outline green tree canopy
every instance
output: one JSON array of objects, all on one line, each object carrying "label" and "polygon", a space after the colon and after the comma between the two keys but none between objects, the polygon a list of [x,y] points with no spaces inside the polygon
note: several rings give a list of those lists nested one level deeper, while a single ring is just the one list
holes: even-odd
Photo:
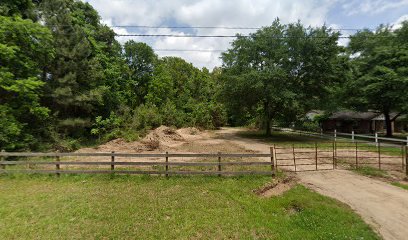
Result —
[{"label": "green tree canopy", "polygon": [[138,104],[145,103],[145,98],[148,93],[148,88],[153,76],[154,67],[158,58],[157,57],[152,48],[145,43],[137,42],[130,40],[124,44],[124,56],[129,68],[128,96],[127,97],[130,106],[134,107]]},{"label": "green tree canopy", "polygon": [[255,115],[261,116],[266,130],[266,134],[270,134],[270,124],[272,120],[278,120],[286,122],[292,121],[317,104],[319,100],[328,94],[332,83],[340,80],[339,71],[341,67],[339,57],[342,50],[337,44],[339,34],[325,27],[315,28],[305,28],[300,22],[286,25],[276,19],[271,26],[263,28],[248,37],[240,36],[232,43],[232,48],[222,54],[223,64],[223,97],[231,116],[231,120],[239,123]]},{"label": "green tree canopy", "polygon": [[47,92],[45,102],[53,112],[59,131],[68,135],[79,134],[84,134],[91,125],[92,119],[99,115],[108,115],[110,111],[117,108],[120,103],[124,101],[120,94],[122,90],[120,82],[123,78],[123,62],[120,57],[121,48],[114,38],[114,32],[100,23],[100,17],[90,4],[79,1],[65,0],[46,0],[41,3],[41,16],[46,25],[52,32],[54,39],[55,57],[49,65],[47,70],[46,85]]},{"label": "green tree canopy", "polygon": [[30,144],[35,143],[33,136],[40,137],[46,126],[43,122],[48,116],[49,110],[40,104],[40,99],[44,83],[39,77],[46,64],[45,59],[49,59],[53,58],[52,37],[50,31],[46,28],[29,20],[23,20],[20,16],[8,17],[0,16],[0,113],[0,148],[5,149],[15,149],[29,147]]},{"label": "green tree canopy", "polygon": [[392,136],[392,129],[390,115],[391,112],[395,111],[400,113],[408,111],[408,26],[408,22],[404,22],[401,28],[394,30],[388,26],[381,26],[374,32],[367,30],[356,33],[351,39],[349,46],[349,50],[355,56],[352,60],[354,67],[354,77],[347,83],[347,104],[358,109],[369,109],[378,111],[384,113],[387,131],[387,136]]}]

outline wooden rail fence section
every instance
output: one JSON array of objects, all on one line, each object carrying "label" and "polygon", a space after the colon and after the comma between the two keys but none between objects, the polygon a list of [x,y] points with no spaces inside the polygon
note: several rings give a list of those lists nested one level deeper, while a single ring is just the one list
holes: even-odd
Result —
[{"label": "wooden rail fence section", "polygon": [[[263,154],[218,153],[200,154],[166,153],[141,154],[133,153],[118,153],[114,152],[106,153],[43,153],[21,152],[0,152],[0,173],[36,173],[55,174],[58,176],[61,174],[110,174],[114,173],[121,174],[153,174],[169,176],[170,175],[216,175],[220,176],[225,175],[275,175],[275,164],[272,147],[271,153]],[[224,171],[222,166],[271,166],[271,171]],[[170,166],[183,166],[208,167],[212,166],[217,167],[217,171],[171,171]],[[165,171],[147,170],[117,170],[114,166],[165,166]],[[63,167],[69,165],[106,166],[110,166],[110,169],[102,170],[64,170]],[[110,157],[110,161],[61,161],[61,157]],[[14,166],[17,165],[54,165],[56,170],[42,169],[7,169],[6,166]],[[216,158],[218,162],[171,162],[170,158]],[[132,162],[116,161],[119,157],[136,158],[163,158],[164,162],[156,161],[144,161]],[[223,162],[222,158],[270,158],[272,161],[247,161]],[[14,158],[31,157],[54,158],[54,161],[49,161],[43,160],[37,161],[17,160]],[[14,159],[5,161],[6,157]]]},{"label": "wooden rail fence section", "polygon": [[[321,146],[317,143],[307,146],[298,147],[294,144],[290,146],[272,146],[269,153],[248,154],[234,153],[202,153],[198,154],[182,153],[153,153],[149,154],[108,152],[102,153],[61,153],[57,152],[49,153],[17,152],[0,152],[0,173],[11,173],[15,172],[28,173],[42,173],[59,175],[64,174],[141,174],[170,175],[252,175],[274,175],[278,169],[295,172],[329,170],[336,169],[340,165],[357,168],[364,166],[375,166],[379,169],[389,168],[391,166],[396,166],[408,176],[408,146],[402,146],[399,155],[386,155],[380,143],[375,147],[375,151],[366,150],[367,146],[357,143],[344,142],[348,147],[340,146],[341,142],[323,142]],[[226,170],[225,166],[270,166],[270,170],[260,170],[236,171]],[[117,169],[116,166],[145,166],[164,167],[164,170],[129,170]],[[65,161],[62,157],[106,157],[106,161]],[[172,158],[211,158],[218,160],[214,162],[171,161]],[[96,170],[81,169],[67,170],[63,166],[106,166],[111,168]],[[55,166],[55,169],[12,169],[16,165],[24,165]],[[137,161],[133,162],[116,160],[124,158],[161,158],[165,161]],[[226,158],[261,158],[270,159],[270,161],[222,161]],[[170,169],[176,167],[215,167],[215,170],[184,170]],[[28,158],[33,157],[45,158],[41,160],[30,161],[18,159],[24,157]],[[51,162],[47,158],[52,158]]]}]

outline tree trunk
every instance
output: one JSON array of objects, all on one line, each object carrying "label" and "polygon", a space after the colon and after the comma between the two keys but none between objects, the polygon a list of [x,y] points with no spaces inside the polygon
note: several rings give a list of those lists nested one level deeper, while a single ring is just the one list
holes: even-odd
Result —
[{"label": "tree trunk", "polygon": [[386,136],[388,137],[392,137],[393,134],[392,129],[392,123],[390,117],[389,111],[384,111],[385,122],[386,126]]},{"label": "tree trunk", "polygon": [[265,134],[267,135],[265,136],[271,136],[271,129],[269,116],[266,120],[266,124],[264,125],[266,125],[266,129],[264,130],[266,130]]},{"label": "tree trunk", "polygon": [[265,101],[264,104],[265,121],[265,125],[266,129],[265,134],[267,136],[271,136],[271,125],[270,127],[271,120],[271,116],[269,108],[269,102],[267,101]]}]

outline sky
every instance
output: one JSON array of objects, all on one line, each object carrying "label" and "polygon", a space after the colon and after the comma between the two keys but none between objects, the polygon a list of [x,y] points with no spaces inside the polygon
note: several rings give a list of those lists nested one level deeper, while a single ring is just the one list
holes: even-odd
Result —
[{"label": "sky", "polygon": [[[238,33],[247,34],[257,30],[216,29],[196,28],[191,29],[185,28],[169,28],[174,26],[189,27],[260,27],[270,25],[277,17],[284,23],[295,22],[299,20],[306,26],[320,26],[324,24],[335,29],[356,29],[367,28],[374,29],[380,24],[390,24],[397,27],[400,22],[408,19],[408,0],[108,0],[87,0],[99,13],[103,22],[110,26],[124,26],[112,28],[117,34],[156,34],[197,35],[234,35]],[[153,48],[159,56],[178,56],[200,68],[206,67],[210,70],[217,66],[221,66],[222,62],[220,58],[221,52],[214,50],[227,50],[233,38],[183,38],[161,37],[117,37],[117,40],[123,43],[130,39],[140,42],[145,42]],[[129,27],[130,26],[159,26],[165,28],[151,28]],[[342,34],[346,36],[353,33],[353,30],[342,30]],[[164,49],[169,50],[196,50],[194,51],[160,51]],[[347,44],[346,40],[341,40],[340,44]]]}]

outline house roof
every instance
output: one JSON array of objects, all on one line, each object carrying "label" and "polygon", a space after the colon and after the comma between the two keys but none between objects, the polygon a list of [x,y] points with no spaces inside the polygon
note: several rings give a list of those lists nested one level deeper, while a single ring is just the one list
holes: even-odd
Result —
[{"label": "house roof", "polygon": [[[399,113],[395,112],[391,112],[393,113],[390,113],[390,118],[391,120],[395,120],[395,119],[400,117]],[[381,114],[376,117],[371,120],[384,121],[385,119],[385,118],[384,114]]]},{"label": "house roof", "polygon": [[364,112],[348,111],[337,111],[339,112],[334,112],[329,118],[329,119],[338,120],[371,120],[375,118],[380,115],[380,113],[371,111]]}]

